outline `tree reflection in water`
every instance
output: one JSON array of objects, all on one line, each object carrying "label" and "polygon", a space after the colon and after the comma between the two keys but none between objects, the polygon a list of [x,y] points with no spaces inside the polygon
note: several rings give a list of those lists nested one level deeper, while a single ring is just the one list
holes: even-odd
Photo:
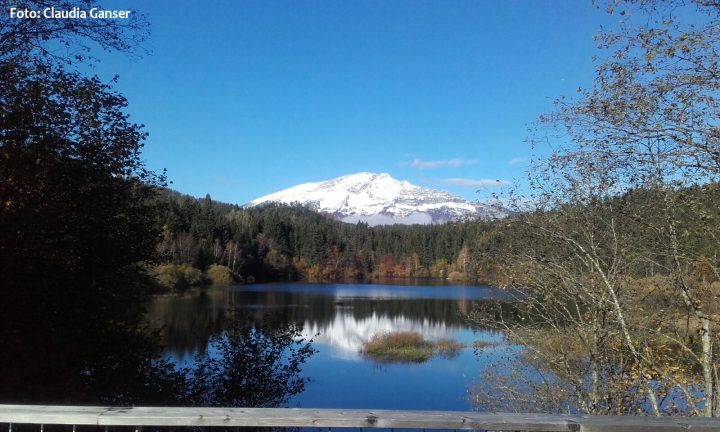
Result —
[{"label": "tree reflection in water", "polygon": [[[83,328],[76,328],[71,338],[65,339],[57,335],[49,340],[52,329],[36,327],[13,332],[23,342],[7,344],[14,349],[0,351],[0,368],[4,372],[0,385],[0,403],[202,406],[231,406],[264,407],[281,406],[292,396],[302,391],[307,381],[301,374],[301,365],[315,352],[310,342],[301,337],[302,328],[294,324],[281,322],[269,315],[259,324],[232,312],[227,315],[227,330],[213,337],[208,350],[197,354],[193,367],[180,367],[173,362],[162,358],[159,337],[141,329],[103,327],[101,334],[91,323]],[[3,334],[12,329],[4,328]]]},{"label": "tree reflection in water", "polygon": [[226,331],[210,339],[208,351],[196,355],[194,367],[188,375],[190,393],[188,399],[189,404],[196,406],[232,406],[273,407],[285,404],[290,397],[303,391],[307,379],[300,376],[301,366],[315,351],[309,342],[302,338],[302,328],[294,324],[281,324],[270,315],[266,315],[264,320],[258,325],[249,319],[234,319],[229,323]]}]

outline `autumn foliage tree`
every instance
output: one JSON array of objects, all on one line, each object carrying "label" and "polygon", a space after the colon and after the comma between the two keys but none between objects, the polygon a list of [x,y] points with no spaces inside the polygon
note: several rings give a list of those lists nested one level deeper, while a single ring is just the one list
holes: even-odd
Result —
[{"label": "autumn foliage tree", "polygon": [[[516,229],[525,232],[524,244],[508,249],[510,284],[531,289],[518,300],[519,315],[493,312],[511,339],[527,346],[523,359],[534,373],[519,380],[539,393],[545,409],[608,413],[682,414],[712,416],[720,415],[716,327],[719,323],[712,283],[718,280],[718,214],[715,208],[720,157],[720,114],[718,57],[720,46],[720,4],[713,2],[608,1],[601,4],[622,18],[618,30],[602,32],[597,39],[609,55],[598,66],[594,85],[574,98],[559,98],[556,111],[542,117],[531,139],[538,143],[552,142],[550,156],[537,160],[530,174],[530,194],[517,200],[525,212],[516,220]],[[504,400],[520,400],[518,393],[509,391]]]}]

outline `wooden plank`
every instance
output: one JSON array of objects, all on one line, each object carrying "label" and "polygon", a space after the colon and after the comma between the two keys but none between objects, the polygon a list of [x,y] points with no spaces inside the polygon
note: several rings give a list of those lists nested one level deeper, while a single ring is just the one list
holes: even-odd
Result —
[{"label": "wooden plank", "polygon": [[5,423],[19,423],[42,424],[61,424],[92,425],[97,424],[97,417],[109,409],[105,407],[73,406],[52,406],[30,405],[0,405],[0,422]]},{"label": "wooden plank", "polygon": [[445,429],[550,432],[651,432],[720,431],[720,419],[665,417],[599,416],[433,411],[362,410],[281,408],[193,408],[171,407],[125,407],[51,406],[23,405],[0,405],[0,423],[54,424],[116,426],[203,426],[301,427],[323,427]]},{"label": "wooden plank", "polygon": [[690,417],[672,417],[666,416],[662,417],[646,416],[585,416],[577,421],[582,425],[580,431],[585,432],[675,432],[681,431],[720,432],[720,419],[716,418]]},{"label": "wooden plank", "polygon": [[578,426],[568,417],[534,414],[493,414],[470,412],[397,411],[383,410],[302,409],[291,408],[134,408],[130,410],[112,410],[101,415],[98,424],[105,425],[124,425],[223,426],[302,427],[402,428],[427,429],[463,429],[520,430],[544,432],[568,432],[578,430]]}]

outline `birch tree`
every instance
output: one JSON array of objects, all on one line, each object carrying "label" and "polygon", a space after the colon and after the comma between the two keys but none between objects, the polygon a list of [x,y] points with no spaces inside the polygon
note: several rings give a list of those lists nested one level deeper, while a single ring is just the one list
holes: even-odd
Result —
[{"label": "birch tree", "polygon": [[526,346],[526,360],[536,371],[531,386],[537,390],[559,384],[567,390],[562,398],[556,393],[546,399],[552,406],[593,413],[644,412],[657,415],[678,413],[709,416],[719,415],[717,360],[717,297],[719,233],[716,199],[720,169],[720,105],[719,94],[720,2],[698,0],[680,2],[638,1],[611,1],[601,3],[609,12],[622,17],[617,31],[602,33],[597,37],[605,59],[597,65],[594,85],[574,97],[557,99],[555,111],[542,117],[530,137],[535,145],[551,144],[552,153],[536,162],[529,177],[530,192],[517,202],[532,203],[515,223],[524,228],[525,243],[508,248],[512,282],[530,290],[517,303],[528,318],[524,321],[498,319],[510,339]]}]

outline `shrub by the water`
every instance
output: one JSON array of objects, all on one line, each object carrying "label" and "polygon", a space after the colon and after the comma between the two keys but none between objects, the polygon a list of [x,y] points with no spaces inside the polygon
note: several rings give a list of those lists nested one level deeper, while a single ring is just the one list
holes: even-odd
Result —
[{"label": "shrub by the water", "polygon": [[188,264],[163,264],[158,266],[152,271],[152,275],[161,286],[173,291],[181,291],[186,289],[190,286],[199,285],[203,282],[202,272]]},{"label": "shrub by the water", "polygon": [[461,349],[465,348],[466,345],[451,339],[440,339],[435,343],[435,347],[437,351],[438,355],[448,358],[452,358],[458,355]]},{"label": "shrub by the water", "polygon": [[498,344],[495,342],[485,341],[479,340],[475,340],[473,343],[473,347],[476,349],[480,349],[497,346],[496,345]]},{"label": "shrub by the water", "polygon": [[451,271],[447,277],[447,280],[457,282],[463,282],[468,280],[468,278],[466,274],[458,271]]},{"label": "shrub by the water", "polygon": [[230,269],[226,266],[213,264],[207,269],[206,273],[206,277],[210,280],[213,285],[229,285],[233,283],[234,279]]},{"label": "shrub by the water", "polygon": [[367,355],[375,359],[382,361],[415,362],[419,363],[427,361],[433,354],[433,347],[423,339],[422,335],[416,332],[394,332],[390,333],[381,333],[374,336],[363,347],[362,352]]},{"label": "shrub by the water", "polygon": [[425,340],[421,334],[416,332],[412,332],[396,331],[398,332],[382,333],[377,334],[364,344],[361,353],[376,360],[386,362],[410,362],[421,363],[426,361],[435,355],[440,355],[448,358],[456,356],[465,345],[450,339],[442,339],[436,342],[429,341]]}]

